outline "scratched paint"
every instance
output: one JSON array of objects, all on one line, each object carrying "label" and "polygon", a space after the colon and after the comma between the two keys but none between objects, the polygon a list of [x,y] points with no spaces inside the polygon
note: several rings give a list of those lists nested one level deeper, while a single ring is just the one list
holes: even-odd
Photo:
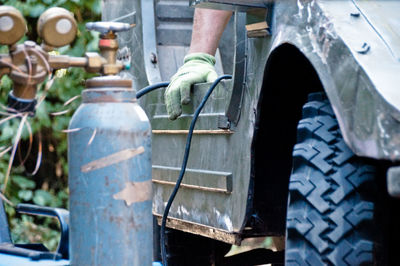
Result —
[{"label": "scratched paint", "polygon": [[81,167],[81,171],[85,173],[88,172],[100,169],[111,165],[116,164],[134,157],[145,152],[144,146],[143,148],[142,146],[136,149],[126,149],[118,152],[99,159],[93,161],[84,165]]},{"label": "scratched paint", "polygon": [[[70,200],[70,237],[71,265],[151,265],[152,257],[152,217],[151,148],[151,131],[149,121],[143,118],[143,113],[137,113],[139,107],[135,101],[135,90],[121,90],[104,89],[104,93],[98,89],[94,92],[87,90],[82,93],[83,104],[79,107],[71,120],[70,128],[81,128],[81,130],[68,134],[69,153],[68,157],[70,174],[69,178]],[[107,94],[109,102],[105,101],[101,94]]]},{"label": "scratched paint", "polygon": [[133,203],[147,201],[147,200],[151,200],[152,192],[152,183],[150,179],[149,181],[141,182],[126,182],[126,184],[125,188],[121,191],[113,195],[114,200],[121,200],[125,201],[126,205],[129,206],[133,204]]}]

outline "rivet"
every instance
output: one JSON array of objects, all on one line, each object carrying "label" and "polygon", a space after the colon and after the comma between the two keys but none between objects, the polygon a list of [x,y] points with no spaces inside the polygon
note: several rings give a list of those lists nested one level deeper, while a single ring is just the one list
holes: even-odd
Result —
[{"label": "rivet", "polygon": [[151,53],[150,55],[150,59],[151,63],[156,64],[157,62],[157,57],[155,53]]}]

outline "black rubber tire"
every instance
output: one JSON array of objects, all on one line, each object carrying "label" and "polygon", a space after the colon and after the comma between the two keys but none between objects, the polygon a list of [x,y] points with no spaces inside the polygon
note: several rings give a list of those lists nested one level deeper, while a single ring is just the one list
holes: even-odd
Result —
[{"label": "black rubber tire", "polygon": [[376,173],[375,167],[369,165],[361,158],[354,155],[344,142],[336,119],[329,103],[324,94],[320,93],[309,94],[308,102],[303,106],[303,119],[298,123],[297,143],[294,148],[293,155],[293,170],[290,178],[289,191],[289,200],[287,214],[285,265],[364,265],[379,264],[379,240],[373,239],[380,234],[375,231],[377,227],[374,223],[376,207],[374,180]]}]

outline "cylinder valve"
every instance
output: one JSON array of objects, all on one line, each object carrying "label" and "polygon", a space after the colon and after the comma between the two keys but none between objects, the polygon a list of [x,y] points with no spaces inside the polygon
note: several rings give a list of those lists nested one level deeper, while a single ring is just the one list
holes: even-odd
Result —
[{"label": "cylinder valve", "polygon": [[15,8],[11,6],[0,6],[0,44],[5,45],[13,45],[23,37],[27,30],[26,22],[21,13]]}]

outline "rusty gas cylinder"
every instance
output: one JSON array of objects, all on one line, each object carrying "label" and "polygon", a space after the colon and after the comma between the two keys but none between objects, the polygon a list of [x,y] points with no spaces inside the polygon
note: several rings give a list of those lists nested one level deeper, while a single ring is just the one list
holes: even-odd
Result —
[{"label": "rusty gas cylinder", "polygon": [[151,171],[151,129],[149,121],[144,111],[137,103],[131,80],[125,80],[115,76],[106,76],[91,79],[87,81],[87,89],[82,92],[82,103],[73,116],[69,126],[68,145],[70,204],[70,243],[71,265],[152,265],[152,194]]}]

